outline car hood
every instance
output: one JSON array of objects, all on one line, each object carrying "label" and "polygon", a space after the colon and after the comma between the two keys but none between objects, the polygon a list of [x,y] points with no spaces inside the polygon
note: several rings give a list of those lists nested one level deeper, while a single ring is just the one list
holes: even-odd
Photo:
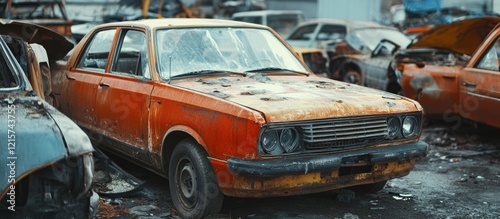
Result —
[{"label": "car hood", "polygon": [[0,145],[5,152],[0,157],[0,162],[4,164],[14,164],[10,166],[3,166],[0,178],[5,180],[0,181],[0,187],[3,191],[9,184],[8,180],[10,175],[10,171],[2,171],[8,169],[12,166],[15,170],[16,182],[19,178],[67,157],[76,156],[87,153],[92,152],[93,148],[87,136],[74,123],[51,106],[46,102],[37,97],[29,97],[11,98],[13,97],[0,100],[0,125],[3,127],[0,130],[0,135],[3,136]]},{"label": "car hood", "polygon": [[426,47],[450,50],[457,53],[472,56],[474,52],[488,35],[500,21],[500,17],[484,17],[466,20],[465,20],[446,25],[438,26],[428,31],[420,36],[415,43],[411,44],[408,48],[422,48]]},{"label": "car hood", "polygon": [[306,78],[302,76],[267,76],[263,74],[256,74],[248,77],[229,77],[217,78],[213,77],[207,78],[175,80],[171,84],[215,96],[258,111],[264,114],[267,122],[278,122],[308,120],[338,117],[358,116],[380,114],[385,114],[420,111],[419,104],[409,99],[378,90],[313,76]]},{"label": "car hood", "polygon": [[45,49],[51,61],[55,61],[63,58],[74,46],[70,41],[60,34],[42,26],[34,24],[17,21],[6,20],[4,19],[0,19],[0,34],[4,35],[8,35],[19,38],[26,42],[31,43],[36,43],[42,45]]}]

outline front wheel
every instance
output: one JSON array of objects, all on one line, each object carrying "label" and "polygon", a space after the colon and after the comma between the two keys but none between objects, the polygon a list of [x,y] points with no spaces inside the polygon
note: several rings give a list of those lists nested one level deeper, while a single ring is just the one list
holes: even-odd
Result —
[{"label": "front wheel", "polygon": [[169,166],[169,186],[172,196],[172,201],[179,214],[183,218],[202,218],[208,215],[218,213],[222,207],[223,195],[220,190],[213,170],[205,152],[200,145],[190,139],[184,139],[177,145],[172,154]]}]

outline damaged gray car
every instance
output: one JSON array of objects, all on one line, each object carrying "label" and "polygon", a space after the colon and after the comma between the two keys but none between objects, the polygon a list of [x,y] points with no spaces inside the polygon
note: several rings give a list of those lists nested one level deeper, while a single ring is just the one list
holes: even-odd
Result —
[{"label": "damaged gray car", "polygon": [[0,37],[0,110],[0,185],[1,190],[0,214],[2,218],[93,218],[97,209],[98,195],[90,190],[92,182],[94,163],[92,153],[94,151],[89,139],[77,125],[53,107],[46,100],[51,96],[50,89],[50,74],[46,75],[44,70],[50,66],[50,60],[56,60],[61,58],[72,48],[72,44],[62,36],[50,30],[40,26],[18,22],[1,20]]}]

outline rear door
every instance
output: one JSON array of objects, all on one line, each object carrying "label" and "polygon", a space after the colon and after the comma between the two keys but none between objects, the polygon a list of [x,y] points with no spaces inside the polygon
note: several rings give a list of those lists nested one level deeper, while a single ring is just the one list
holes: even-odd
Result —
[{"label": "rear door", "polygon": [[462,73],[460,81],[460,113],[463,117],[497,127],[500,127],[500,117],[497,110],[500,109],[500,50],[500,29],[496,29],[488,38],[482,46],[478,50]]},{"label": "rear door", "polygon": [[92,38],[86,46],[83,53],[75,66],[70,68],[66,76],[66,81],[61,96],[61,111],[67,115],[79,125],[89,129],[93,129],[97,126],[96,119],[96,114],[95,101],[97,89],[106,68],[112,43],[116,30],[114,29],[105,29],[107,30],[102,30],[93,35]]},{"label": "rear door", "polygon": [[113,147],[123,147],[119,151],[131,151],[133,156],[143,161],[149,160],[148,145],[148,116],[150,99],[150,95],[153,89],[153,84],[150,78],[146,37],[146,33],[140,29],[121,29],[116,43],[114,55],[111,60],[109,73],[104,74],[98,86],[96,97],[96,109],[97,121],[99,125],[99,130],[107,136],[116,141],[110,142]]}]

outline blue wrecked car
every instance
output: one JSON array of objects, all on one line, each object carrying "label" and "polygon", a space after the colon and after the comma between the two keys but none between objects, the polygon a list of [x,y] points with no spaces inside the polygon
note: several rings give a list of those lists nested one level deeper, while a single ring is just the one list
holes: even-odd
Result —
[{"label": "blue wrecked car", "polygon": [[51,81],[49,70],[51,61],[60,59],[74,46],[62,36],[50,30],[40,26],[12,21],[0,20],[0,158],[0,214],[2,218],[91,218],[96,214],[98,199],[98,195],[90,190],[92,182],[94,165],[92,153],[94,151],[89,139],[79,127],[64,115],[51,106],[52,96],[50,89]]}]

